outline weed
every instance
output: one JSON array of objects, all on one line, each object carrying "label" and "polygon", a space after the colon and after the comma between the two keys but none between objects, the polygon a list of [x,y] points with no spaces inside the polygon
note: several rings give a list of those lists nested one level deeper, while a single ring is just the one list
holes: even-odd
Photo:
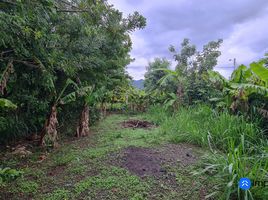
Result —
[{"label": "weed", "polygon": [[88,190],[92,190],[94,191],[99,190],[114,191],[114,195],[120,198],[121,193],[122,194],[131,198],[138,198],[137,194],[145,194],[147,189],[148,189],[148,185],[140,181],[138,177],[131,175],[130,175],[128,171],[120,168],[115,167],[107,168],[105,167],[100,173],[99,175],[93,177],[89,177],[84,180],[81,181],[75,185],[75,191],[76,195],[78,195]]},{"label": "weed", "polygon": [[204,157],[203,163],[207,163],[203,166],[203,170],[195,173],[195,175],[206,173],[210,175],[215,185],[216,190],[209,196],[217,195],[224,199],[230,199],[234,198],[243,199],[249,199],[254,200],[253,196],[256,197],[260,196],[260,199],[267,199],[267,192],[265,192],[265,188],[261,188],[253,187],[249,190],[243,191],[238,188],[238,183],[240,178],[247,177],[253,180],[266,180],[268,177],[267,169],[268,165],[268,159],[267,154],[255,154],[252,156],[249,155],[245,145],[246,142],[244,137],[241,135],[241,142],[237,147],[233,139],[229,139],[228,144],[228,155],[224,154],[214,153],[208,155]]},{"label": "weed", "polygon": [[79,162],[78,164],[74,166],[70,166],[69,171],[71,174],[80,174],[86,171],[87,167],[86,165],[81,165]]},{"label": "weed", "polygon": [[43,199],[44,200],[68,200],[70,197],[70,192],[68,190],[64,189],[57,189],[55,190],[51,193],[46,195]]},{"label": "weed", "polygon": [[55,165],[58,166],[63,166],[68,164],[69,163],[70,163],[78,158],[77,153],[77,152],[71,149],[65,149],[63,150],[55,155],[54,154],[53,160]]},{"label": "weed", "polygon": [[238,180],[243,177],[248,177],[254,180],[267,180],[268,176],[267,139],[264,138],[262,132],[256,124],[246,121],[243,116],[236,116],[225,113],[221,113],[215,112],[207,106],[200,105],[195,107],[182,108],[177,112],[172,115],[167,113],[163,113],[162,108],[153,108],[146,117],[151,118],[161,125],[161,131],[166,140],[176,143],[184,141],[206,147],[210,148],[212,153],[208,155],[202,163],[206,163],[200,171],[194,174],[209,174],[210,181],[215,184],[214,192],[207,197],[217,196],[226,199],[232,198],[245,199],[253,199],[253,197],[261,199],[268,199],[268,194],[263,191],[267,188],[254,187],[245,192],[238,189]]},{"label": "weed", "polygon": [[15,190],[19,191],[17,192],[26,193],[36,193],[38,191],[39,185],[37,182],[23,179],[21,179],[17,182],[16,186],[17,184],[17,188]]},{"label": "weed", "polygon": [[0,168],[0,185],[7,181],[13,180],[19,177],[23,174],[23,172],[19,170],[8,168],[10,167],[5,167],[7,168]]},{"label": "weed", "polygon": [[182,108],[176,113],[172,116],[165,113],[162,120],[159,119],[163,113],[163,111],[159,111],[160,108],[157,109],[158,112],[148,112],[151,113],[148,117],[151,117],[161,123],[161,131],[166,137],[170,141],[175,143],[182,142],[186,142],[200,145],[201,146],[209,147],[209,145],[213,145],[213,148],[219,149],[226,152],[229,150],[227,145],[228,139],[232,138],[237,146],[240,142],[240,137],[242,133],[245,136],[246,140],[252,143],[257,145],[259,141],[255,139],[261,137],[261,132],[255,124],[247,122],[242,116],[233,116],[227,113],[219,113],[215,112],[207,106],[198,105],[200,106],[186,108]]}]

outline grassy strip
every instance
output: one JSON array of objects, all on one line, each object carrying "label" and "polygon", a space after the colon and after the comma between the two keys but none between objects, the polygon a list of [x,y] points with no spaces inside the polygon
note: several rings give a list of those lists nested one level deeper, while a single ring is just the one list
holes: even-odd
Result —
[{"label": "grassy strip", "polygon": [[230,199],[230,198],[247,199],[268,199],[268,195],[267,188],[254,186],[248,191],[241,191],[238,187],[238,182],[240,178],[247,177],[253,180],[268,180],[268,155],[267,146],[268,142],[256,124],[248,122],[241,116],[236,116],[225,113],[217,113],[208,106],[200,105],[196,107],[183,108],[174,114],[168,113],[161,107],[155,107],[151,109],[147,115],[147,118],[152,120],[160,125],[162,135],[169,141],[174,143],[183,142],[191,143],[210,148],[211,153],[203,158],[202,166],[203,170],[197,170],[194,175],[207,174],[212,175],[211,180],[215,185],[215,192],[207,197],[217,196],[217,198]]}]

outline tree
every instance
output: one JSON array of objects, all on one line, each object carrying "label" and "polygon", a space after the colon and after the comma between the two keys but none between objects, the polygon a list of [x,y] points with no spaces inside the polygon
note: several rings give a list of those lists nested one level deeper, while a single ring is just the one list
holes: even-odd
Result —
[{"label": "tree", "polygon": [[210,88],[207,81],[208,79],[207,72],[215,67],[217,63],[217,59],[221,54],[219,50],[218,50],[222,41],[221,39],[216,41],[212,41],[205,45],[204,46],[201,52],[197,51],[196,46],[191,44],[189,39],[184,39],[181,45],[181,49],[178,53],[173,45],[169,49],[171,53],[173,53],[176,62],[178,63],[174,72],[169,71],[169,76],[172,75],[175,79],[177,83],[177,90],[176,88],[177,100],[181,103],[186,100],[191,104],[197,100],[201,100],[206,101],[209,96]]},{"label": "tree", "polygon": [[187,75],[192,72],[197,72],[201,74],[208,71],[208,70],[212,70],[217,64],[217,60],[221,53],[218,49],[223,41],[224,40],[220,39],[216,41],[211,41],[207,44],[203,46],[203,50],[201,52],[197,50],[195,45],[191,44],[189,39],[184,39],[182,43],[181,44],[181,48],[180,52],[176,52],[176,50],[174,46],[170,46],[169,50],[172,54],[173,52],[174,57],[177,62],[176,70],[180,70],[182,74]]},{"label": "tree", "polygon": [[[53,116],[59,117],[59,123],[64,122],[67,117],[79,110],[84,113],[85,100],[78,97],[74,103],[60,105],[61,109],[56,112],[55,103],[67,80],[73,80],[78,88],[93,87],[97,90],[103,87],[112,90],[122,83],[126,82],[125,66],[131,62],[129,53],[132,45],[129,34],[137,29],[145,28],[146,22],[145,18],[136,12],[124,18],[121,12],[111,6],[105,1],[83,0],[74,1],[56,0],[32,1],[28,0],[14,1],[7,1],[0,3],[4,5],[0,13],[1,38],[0,43],[0,69],[2,73],[0,83],[0,90],[2,97],[8,99],[18,105],[17,111],[11,116],[6,116],[9,120],[9,128],[4,131],[7,136],[18,132],[20,136],[40,131],[43,125],[50,117],[52,112],[58,114]],[[73,92],[73,88],[68,87],[64,92],[65,95]]]},{"label": "tree", "polygon": [[160,90],[165,88],[164,84],[160,85],[159,82],[160,79],[164,77],[167,73],[164,71],[158,69],[169,69],[171,64],[170,63],[166,58],[155,58],[153,62],[149,62],[148,66],[146,68],[147,72],[145,73],[145,77],[144,86],[146,91],[152,91],[156,89],[156,88],[160,89]]}]

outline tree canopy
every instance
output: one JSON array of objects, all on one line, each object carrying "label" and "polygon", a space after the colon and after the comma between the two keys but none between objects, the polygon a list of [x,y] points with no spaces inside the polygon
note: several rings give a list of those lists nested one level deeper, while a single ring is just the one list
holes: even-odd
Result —
[{"label": "tree canopy", "polygon": [[[44,0],[40,1],[34,0],[25,0],[9,1],[1,1],[0,24],[0,32],[1,36],[0,45],[0,70],[2,74],[0,85],[2,97],[9,100],[18,105],[16,112],[10,113],[6,116],[1,118],[0,123],[6,125],[1,127],[1,133],[8,137],[15,137],[14,132],[24,134],[39,131],[50,110],[62,91],[65,95],[80,88],[90,86],[97,90],[103,87],[110,91],[117,86],[128,82],[128,76],[124,67],[132,61],[129,54],[132,45],[129,33],[144,28],[147,20],[136,11],[124,19],[121,12],[116,9],[105,1],[97,0],[79,0],[75,1],[55,0]],[[78,107],[84,104],[82,98],[75,100]],[[67,81],[71,79],[74,83],[65,88]]]}]

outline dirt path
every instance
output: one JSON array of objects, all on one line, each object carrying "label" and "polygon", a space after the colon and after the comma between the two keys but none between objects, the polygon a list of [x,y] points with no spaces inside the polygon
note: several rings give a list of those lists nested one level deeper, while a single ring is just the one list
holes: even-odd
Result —
[{"label": "dirt path", "polygon": [[207,193],[206,188],[206,177],[193,177],[192,172],[198,166],[200,156],[205,152],[196,146],[185,144],[171,144],[168,137],[161,132],[161,127],[157,127],[153,123],[143,120],[143,116],[137,116],[133,118],[123,115],[111,115],[97,125],[93,129],[94,134],[86,138],[66,142],[58,149],[50,153],[46,154],[46,159],[39,163],[38,158],[45,153],[36,151],[29,157],[22,160],[12,158],[5,161],[5,165],[14,166],[16,162],[24,163],[20,167],[24,172],[24,176],[11,183],[1,187],[0,199],[48,199],[52,200],[61,199],[130,199],[134,200],[147,199],[203,199]]}]

